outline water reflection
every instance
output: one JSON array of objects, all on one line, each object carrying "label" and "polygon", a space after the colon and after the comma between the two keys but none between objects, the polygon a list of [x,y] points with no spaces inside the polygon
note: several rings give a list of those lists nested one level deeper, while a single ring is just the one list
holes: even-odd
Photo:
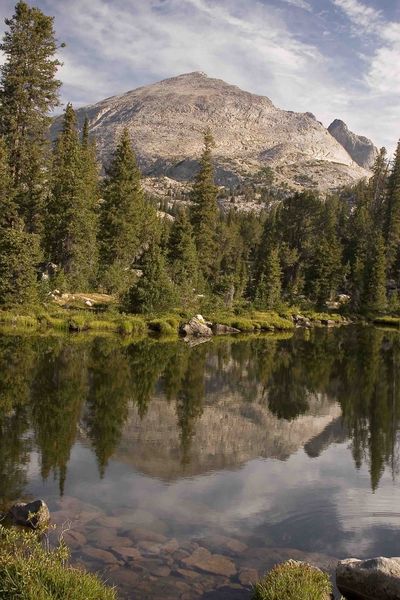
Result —
[{"label": "water reflection", "polygon": [[111,457],[130,462],[142,472],[166,479],[240,464],[258,456],[286,459],[303,445],[309,457],[319,456],[331,443],[340,443],[349,438],[356,468],[368,463],[372,491],[377,489],[385,467],[395,476],[398,468],[398,426],[400,415],[400,385],[397,380],[400,361],[400,339],[397,333],[370,328],[332,330],[317,330],[308,335],[301,333],[289,339],[259,338],[220,339],[191,349],[184,342],[147,340],[125,345],[113,338],[0,336],[0,497],[3,501],[23,495],[30,453],[35,449],[39,455],[41,476],[45,481],[51,474],[58,481],[59,491],[63,495],[72,449],[78,440],[90,446],[96,457],[100,477],[104,477]]}]

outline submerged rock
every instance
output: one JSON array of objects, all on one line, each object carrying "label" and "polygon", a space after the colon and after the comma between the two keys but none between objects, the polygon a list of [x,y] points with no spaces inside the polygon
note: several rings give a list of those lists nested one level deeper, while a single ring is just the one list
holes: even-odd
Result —
[{"label": "submerged rock", "polygon": [[188,568],[194,568],[198,570],[217,575],[221,575],[226,577],[230,577],[236,574],[236,567],[233,561],[224,556],[216,554],[212,554],[207,549],[200,547],[193,552],[191,556],[182,560],[183,565]]},{"label": "submerged rock", "polygon": [[43,500],[39,499],[28,503],[16,503],[8,511],[7,516],[14,524],[26,526],[35,529],[46,526],[50,520],[50,513],[47,505]]},{"label": "submerged rock", "polygon": [[348,600],[398,600],[400,597],[400,558],[392,558],[379,557],[366,560],[348,559],[340,561],[337,566],[336,573],[336,583],[339,590]]}]

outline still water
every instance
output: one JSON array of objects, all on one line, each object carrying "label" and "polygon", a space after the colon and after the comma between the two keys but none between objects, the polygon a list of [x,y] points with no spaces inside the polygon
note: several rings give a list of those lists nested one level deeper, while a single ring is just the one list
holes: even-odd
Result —
[{"label": "still water", "polygon": [[113,338],[91,338],[81,335],[67,337],[0,335],[0,505],[21,498],[43,497],[49,505],[55,523],[70,530],[64,535],[71,547],[74,562],[101,573],[104,578],[119,586],[121,598],[248,599],[251,582],[275,563],[290,558],[310,561],[332,572],[339,557],[400,554],[399,424],[400,420],[400,332],[351,327],[331,330],[300,331],[293,336],[220,338],[190,349],[183,341],[146,340],[132,343]]}]

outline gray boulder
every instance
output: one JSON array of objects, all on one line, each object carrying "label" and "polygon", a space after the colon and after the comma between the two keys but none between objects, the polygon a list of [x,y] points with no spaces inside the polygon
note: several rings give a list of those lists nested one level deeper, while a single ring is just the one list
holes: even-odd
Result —
[{"label": "gray boulder", "polygon": [[366,560],[348,559],[340,561],[337,566],[336,573],[336,583],[339,590],[347,600],[399,600],[400,596],[400,558],[392,558],[379,557]]},{"label": "gray boulder", "polygon": [[183,335],[189,336],[205,338],[210,337],[214,334],[211,329],[202,316],[203,315],[196,315],[195,317],[191,318],[189,322],[183,325],[180,330]]},{"label": "gray boulder", "polygon": [[7,514],[8,519],[14,524],[19,525],[23,525],[35,529],[44,527],[50,522],[50,513],[47,505],[43,500],[39,499],[28,503],[16,503],[10,508]]}]

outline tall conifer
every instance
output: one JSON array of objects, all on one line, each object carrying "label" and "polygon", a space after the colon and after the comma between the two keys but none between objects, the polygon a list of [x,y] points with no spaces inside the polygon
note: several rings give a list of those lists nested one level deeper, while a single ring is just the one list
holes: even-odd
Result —
[{"label": "tall conifer", "polygon": [[67,277],[69,285],[76,291],[84,291],[90,288],[96,273],[97,254],[96,247],[96,223],[95,206],[96,198],[88,197],[88,192],[92,191],[88,185],[87,179],[85,153],[81,146],[78,133],[75,114],[71,104],[67,104],[64,116],[63,127],[55,146],[52,169],[52,188],[48,205],[47,228],[47,247],[50,259],[56,263],[63,271]]},{"label": "tall conifer", "polygon": [[400,140],[399,140],[388,182],[387,203],[386,226],[387,265],[392,274],[396,275],[399,269],[398,260],[399,262],[400,232]]},{"label": "tall conifer", "polygon": [[214,142],[211,132],[207,130],[204,135],[204,147],[200,162],[200,169],[195,179],[192,192],[192,221],[200,265],[204,277],[210,282],[215,274],[218,251],[217,235],[218,217],[217,195],[218,189],[214,182],[214,171],[212,161],[212,149]]},{"label": "tall conifer", "polygon": [[363,309],[372,312],[383,312],[387,307],[386,280],[386,252],[383,235],[377,230],[371,239],[365,269],[365,279],[364,288]]},{"label": "tall conifer", "polygon": [[26,232],[21,218],[18,214],[17,206],[14,200],[14,193],[11,170],[9,166],[7,152],[4,141],[0,137],[0,304],[25,304],[37,301],[37,282],[36,267],[39,260],[39,247],[37,235]]},{"label": "tall conifer", "polygon": [[144,201],[139,172],[128,129],[124,129],[116,148],[104,183],[103,194],[104,201],[101,207],[100,224],[100,236],[101,278],[106,288],[113,292],[124,292],[131,286],[131,271],[142,244],[143,238]]},{"label": "tall conifer", "polygon": [[281,300],[281,280],[282,274],[280,264],[278,248],[274,247],[270,251],[259,279],[255,294],[255,305],[262,310],[268,310],[277,308]]},{"label": "tall conifer", "polygon": [[198,257],[191,224],[186,211],[179,211],[172,226],[168,244],[168,261],[170,265],[170,271],[174,282],[180,290],[181,296],[186,300],[193,298],[195,290],[198,289],[200,275]]},{"label": "tall conifer", "polygon": [[57,70],[61,63],[55,58],[57,47],[53,26],[53,18],[45,15],[37,8],[31,7],[25,2],[20,0],[16,5],[13,17],[5,20],[7,28],[0,47],[5,56],[5,62],[1,68],[0,83],[0,135],[4,136],[8,150],[12,177],[20,213],[29,231],[40,232],[42,228],[43,206],[45,195],[45,180],[44,169],[46,161],[47,143],[47,132],[51,121],[49,114],[58,104],[58,91],[61,84],[56,78]]},{"label": "tall conifer", "polygon": [[177,301],[177,291],[168,273],[165,258],[161,251],[160,247],[156,242],[152,242],[143,257],[142,264],[142,275],[132,287],[129,293],[129,308],[134,312],[146,313],[162,312],[171,309]]}]

